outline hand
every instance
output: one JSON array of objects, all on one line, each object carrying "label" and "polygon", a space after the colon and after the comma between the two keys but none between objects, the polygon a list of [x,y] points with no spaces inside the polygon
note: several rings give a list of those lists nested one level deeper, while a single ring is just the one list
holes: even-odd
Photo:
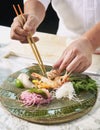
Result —
[{"label": "hand", "polygon": [[85,38],[83,37],[81,38],[77,40],[76,40],[69,45],[65,50],[59,60],[54,64],[53,68],[57,69],[57,67],[60,71],[61,72],[66,69],[67,72],[82,72],[86,70],[91,64],[92,60],[92,55],[93,51],[91,43]]},{"label": "hand", "polygon": [[[30,34],[34,34],[38,26],[38,18],[36,16],[32,15],[24,15],[24,16],[26,20],[26,22],[22,19],[21,15],[20,15],[16,17],[13,22],[11,26],[11,33],[10,34],[12,39],[18,40],[23,43],[26,43],[27,41],[27,36]],[[34,37],[34,38],[35,43],[38,39],[37,37]]]}]

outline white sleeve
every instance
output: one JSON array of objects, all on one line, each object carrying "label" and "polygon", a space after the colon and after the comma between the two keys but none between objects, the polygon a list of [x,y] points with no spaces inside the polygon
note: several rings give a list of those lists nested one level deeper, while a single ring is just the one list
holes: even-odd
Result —
[{"label": "white sleeve", "polygon": [[[45,7],[46,10],[48,6],[49,5],[51,0],[37,0],[40,1]],[[26,1],[28,0],[24,0],[24,4]]]}]

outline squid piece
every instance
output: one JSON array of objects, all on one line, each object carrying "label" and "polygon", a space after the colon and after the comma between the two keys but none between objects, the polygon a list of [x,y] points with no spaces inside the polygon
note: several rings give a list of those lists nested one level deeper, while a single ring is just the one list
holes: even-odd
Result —
[{"label": "squid piece", "polygon": [[31,88],[35,87],[33,83],[29,80],[29,76],[27,74],[23,73],[22,73],[16,78],[19,79],[25,88]]}]

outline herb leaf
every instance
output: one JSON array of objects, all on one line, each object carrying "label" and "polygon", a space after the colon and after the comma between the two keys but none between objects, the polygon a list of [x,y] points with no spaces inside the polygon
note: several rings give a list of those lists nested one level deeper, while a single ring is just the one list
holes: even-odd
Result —
[{"label": "herb leaf", "polygon": [[45,98],[48,98],[47,94],[42,90],[37,88],[32,88],[28,90],[30,93],[35,93],[41,95]]},{"label": "herb leaf", "polygon": [[77,74],[79,75],[75,74],[77,75],[72,75],[70,78],[70,80],[73,84],[75,90],[77,94],[81,91],[87,91],[96,92],[97,90],[97,86],[96,81],[91,78],[87,75],[83,75],[82,73],[81,75]]}]

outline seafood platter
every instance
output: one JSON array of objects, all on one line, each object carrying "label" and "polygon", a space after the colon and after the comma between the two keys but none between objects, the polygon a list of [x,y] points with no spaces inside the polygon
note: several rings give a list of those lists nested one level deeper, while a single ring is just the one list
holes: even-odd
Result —
[{"label": "seafood platter", "polygon": [[12,114],[17,117],[30,122],[42,124],[50,124],[48,125],[54,124],[67,122],[81,117],[81,118],[92,109],[96,101],[97,97],[97,86],[96,81],[87,75],[83,74],[73,73],[69,75],[66,73],[61,73],[60,74],[58,70],[53,70],[51,66],[45,65],[46,71],[47,76],[43,76],[40,69],[38,65],[34,65],[34,66],[23,69],[16,72],[10,75],[3,83],[0,87],[0,99],[3,106]]}]

